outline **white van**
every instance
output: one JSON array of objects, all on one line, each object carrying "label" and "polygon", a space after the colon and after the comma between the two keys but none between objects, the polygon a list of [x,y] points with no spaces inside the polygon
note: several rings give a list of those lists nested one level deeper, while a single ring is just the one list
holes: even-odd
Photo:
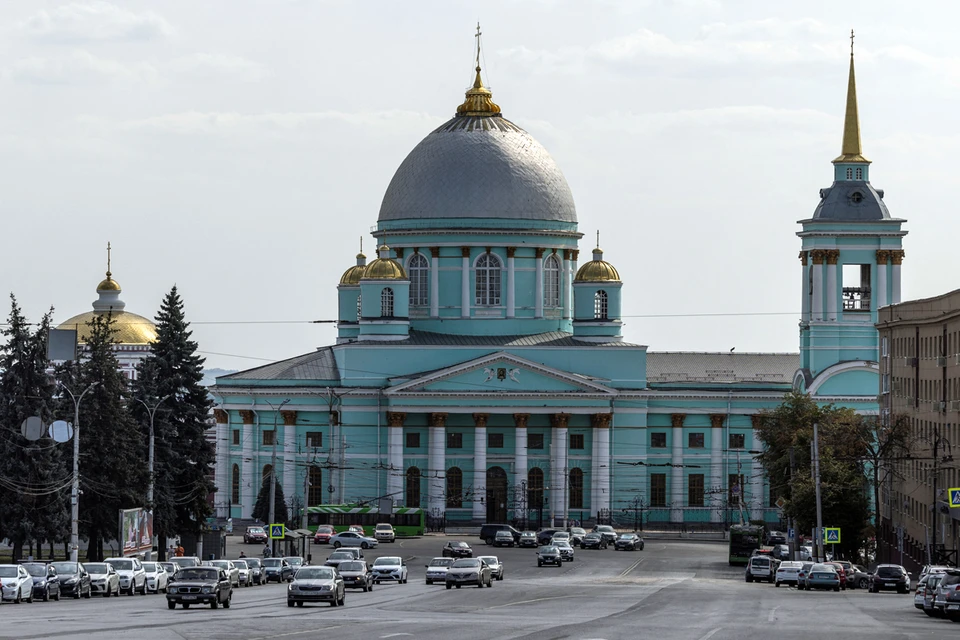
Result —
[{"label": "white van", "polygon": [[772,583],[775,581],[776,572],[779,562],[775,559],[769,556],[763,555],[755,555],[750,558],[747,566],[745,576],[746,582],[750,582],[763,580]]}]

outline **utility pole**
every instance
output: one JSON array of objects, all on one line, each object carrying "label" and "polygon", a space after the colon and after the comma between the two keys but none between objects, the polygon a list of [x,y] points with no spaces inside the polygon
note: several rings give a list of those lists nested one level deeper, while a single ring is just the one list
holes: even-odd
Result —
[{"label": "utility pole", "polygon": [[[789,557],[792,559],[796,559],[796,555],[797,543],[796,544],[797,533],[794,524],[793,518],[788,516],[788,530],[793,532],[793,537],[788,537],[789,553]],[[790,476],[789,474],[791,495],[792,497],[793,483],[793,479],[796,461],[795,460],[795,449],[791,446],[789,450]]]},{"label": "utility pole", "polygon": [[71,497],[71,529],[70,550],[71,562],[78,563],[79,539],[78,529],[79,517],[79,439],[80,433],[79,406],[85,394],[101,383],[93,381],[78,397],[61,381],[60,385],[72,399],[75,407],[73,429],[73,467]]},{"label": "utility pole", "polygon": [[[150,513],[153,514],[154,509],[155,469],[155,435],[154,422],[156,412],[161,404],[171,396],[167,395],[162,398],[153,406],[148,405],[145,401],[138,398],[136,400],[142,404],[148,412],[149,420],[148,472],[149,476],[147,495],[147,501],[150,508]],[[152,559],[152,547],[145,557],[148,562]],[[156,536],[154,535],[151,541],[152,546],[156,546]]]},{"label": "utility pole", "polygon": [[819,457],[818,434],[818,424],[815,422],[813,426],[813,449],[814,471],[816,506],[817,529],[815,533],[815,545],[814,550],[818,561],[824,558],[822,513],[821,492],[820,462]]},{"label": "utility pole", "polygon": [[[284,405],[291,401],[285,398],[276,409],[270,402],[265,400],[274,412],[273,431],[273,442],[271,460],[270,487],[269,492],[269,508],[270,520],[267,524],[269,530],[269,525],[273,524],[276,516],[275,506],[276,478],[276,466],[277,458],[278,430],[277,420],[279,413]],[[277,550],[275,541],[271,540],[272,554],[276,555]]]}]

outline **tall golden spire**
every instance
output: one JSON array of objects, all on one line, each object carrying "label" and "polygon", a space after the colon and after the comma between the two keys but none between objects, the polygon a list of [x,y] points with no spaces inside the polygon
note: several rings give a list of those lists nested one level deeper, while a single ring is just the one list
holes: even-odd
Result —
[{"label": "tall golden spire", "polygon": [[476,52],[476,74],[473,86],[466,91],[466,100],[457,107],[456,116],[491,116],[500,114],[501,110],[499,106],[492,101],[492,92],[483,85],[481,77],[480,57],[481,47],[480,39],[481,33],[478,21],[476,36],[477,43]]},{"label": "tall golden spire", "polygon": [[120,285],[116,281],[112,279],[111,266],[111,245],[108,240],[107,251],[107,265],[106,278],[98,285],[97,290],[98,292],[105,291],[121,291]]},{"label": "tall golden spire", "polygon": [[850,37],[851,42],[850,63],[844,125],[841,155],[832,161],[835,163],[869,163],[870,161],[863,156],[861,142],[857,99],[853,49],[855,33],[852,29]]}]

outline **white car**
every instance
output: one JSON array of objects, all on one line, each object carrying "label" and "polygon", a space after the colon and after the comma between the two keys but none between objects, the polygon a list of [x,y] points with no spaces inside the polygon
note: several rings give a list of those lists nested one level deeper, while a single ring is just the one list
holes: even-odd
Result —
[{"label": "white car", "polygon": [[227,573],[233,587],[239,587],[240,583],[239,570],[234,563],[228,560],[211,560],[203,563],[205,566],[213,566],[223,570]]},{"label": "white car", "polygon": [[802,569],[804,563],[799,561],[782,561],[776,570],[775,579],[775,587],[779,587],[781,584],[797,586],[799,583],[799,575]]},{"label": "white car", "polygon": [[378,546],[378,541],[374,538],[367,537],[351,531],[344,531],[331,536],[329,542],[334,548],[347,547],[359,547],[363,549],[374,548]]},{"label": "white car", "polygon": [[6,564],[0,566],[0,585],[2,585],[2,600],[10,600],[17,604],[25,600],[28,604],[33,602],[33,578],[23,566],[19,565]]},{"label": "white car", "polygon": [[154,593],[166,592],[169,576],[166,570],[162,567],[160,563],[154,562],[144,562],[143,565],[146,576],[147,590]]},{"label": "white car", "polygon": [[375,559],[372,569],[375,584],[379,584],[384,581],[395,581],[401,584],[407,583],[408,577],[408,572],[405,563],[401,557],[386,556]]},{"label": "white car", "polygon": [[125,592],[129,595],[136,593],[146,596],[147,588],[146,574],[141,562],[138,558],[116,557],[105,559],[105,562],[113,566],[119,577],[121,591]]},{"label": "white car", "polygon": [[108,598],[110,595],[119,596],[121,591],[119,577],[112,565],[105,563],[85,563],[84,567],[90,575],[91,581],[91,590],[93,594],[98,594]]},{"label": "white car", "polygon": [[253,585],[253,573],[250,569],[245,559],[236,559],[230,562],[234,564],[238,571],[239,577],[239,583],[241,586],[248,587]]},{"label": "white car", "polygon": [[380,523],[375,526],[374,537],[381,542],[395,542],[396,536],[395,531],[392,525],[388,523]]},{"label": "white car", "polygon": [[433,584],[433,582],[439,582],[444,583],[448,568],[452,565],[455,559],[446,557],[434,557],[426,567],[426,584]]}]

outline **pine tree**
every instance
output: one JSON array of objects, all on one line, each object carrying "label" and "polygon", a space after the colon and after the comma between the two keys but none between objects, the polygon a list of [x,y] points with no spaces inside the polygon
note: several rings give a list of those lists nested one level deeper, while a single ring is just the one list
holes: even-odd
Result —
[{"label": "pine tree", "polygon": [[66,532],[68,504],[65,500],[65,487],[69,486],[70,476],[65,464],[63,447],[45,437],[35,441],[28,441],[21,433],[21,424],[27,417],[38,416],[46,424],[50,424],[53,413],[53,382],[46,373],[46,346],[52,311],[45,315],[33,333],[15,298],[11,294],[11,311],[7,327],[2,332],[7,341],[0,348],[0,539],[9,538],[13,546],[13,558],[22,557],[23,545],[37,543],[38,551],[41,541],[61,542]]},{"label": "pine tree", "polygon": [[286,504],[282,485],[279,479],[276,483],[275,496],[275,512],[272,520],[269,508],[270,478],[265,478],[258,495],[252,514],[253,518],[261,521],[267,524],[288,522],[289,517]]},{"label": "pine tree", "polygon": [[[157,340],[152,345],[152,353],[140,363],[134,389],[135,397],[156,410],[154,420],[155,459],[154,466],[154,533],[162,539],[186,533],[199,534],[213,511],[207,497],[216,489],[210,476],[215,460],[215,448],[205,435],[212,404],[207,391],[202,385],[204,358],[197,354],[198,344],[192,340],[182,301],[175,285],[164,299],[156,316]],[[142,424],[145,443],[149,436],[149,412],[141,402],[134,402],[131,408]]]}]

